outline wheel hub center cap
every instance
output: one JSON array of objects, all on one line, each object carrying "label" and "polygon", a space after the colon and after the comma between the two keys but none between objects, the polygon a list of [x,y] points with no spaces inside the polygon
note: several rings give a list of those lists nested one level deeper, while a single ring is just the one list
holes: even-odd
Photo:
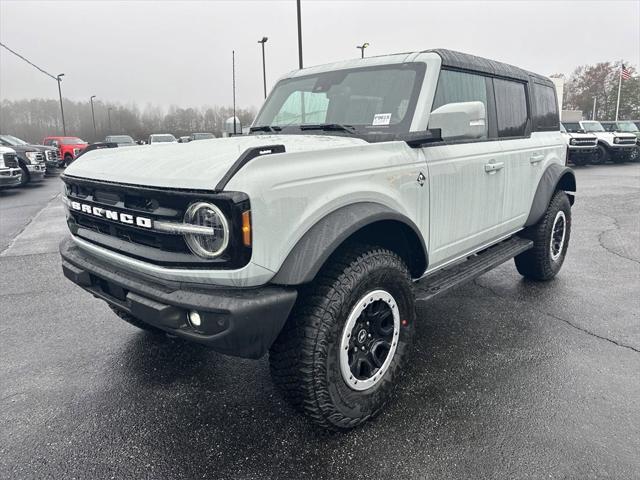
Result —
[{"label": "wheel hub center cap", "polygon": [[357,341],[361,344],[362,344],[366,341],[367,337],[367,331],[364,329],[362,329],[358,332],[357,337]]}]

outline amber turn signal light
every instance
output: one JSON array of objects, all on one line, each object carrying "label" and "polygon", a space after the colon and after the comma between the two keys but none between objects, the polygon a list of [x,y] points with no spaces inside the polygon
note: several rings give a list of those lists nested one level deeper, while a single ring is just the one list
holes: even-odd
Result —
[{"label": "amber turn signal light", "polygon": [[243,244],[248,247],[251,246],[251,218],[250,211],[246,211],[242,213],[242,236]]}]

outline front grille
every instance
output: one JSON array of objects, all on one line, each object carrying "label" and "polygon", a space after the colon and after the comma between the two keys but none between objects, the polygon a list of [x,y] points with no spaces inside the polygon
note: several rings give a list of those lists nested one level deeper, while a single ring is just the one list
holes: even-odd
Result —
[{"label": "front grille", "polygon": [[573,140],[572,144],[578,146],[594,146],[598,143],[596,139],[573,139]]},{"label": "front grille", "polygon": [[619,137],[618,145],[632,145],[636,143],[636,139],[634,138],[621,138]]},{"label": "front grille", "polygon": [[18,168],[18,162],[17,157],[15,153],[4,153],[3,156],[4,163],[6,167],[11,168]]},{"label": "front grille", "polygon": [[[118,222],[79,211],[69,208],[68,223],[72,233],[88,241],[133,257],[161,265],[188,265],[197,268],[238,268],[247,264],[251,254],[251,248],[241,246],[241,235],[232,228],[230,232],[230,246],[220,257],[210,260],[203,259],[192,254],[182,234],[163,232]],[[160,221],[182,223],[186,209],[192,203],[198,201],[208,201],[216,204],[223,212],[231,225],[241,225],[242,212],[249,209],[249,202],[246,194],[231,192],[214,193],[198,191],[183,191],[142,187],[86,180],[64,175],[63,179],[68,200],[136,216],[150,218],[155,222]]]},{"label": "front grille", "polygon": [[57,151],[58,150],[48,150],[46,151],[45,152],[46,160],[52,162],[57,162],[59,159],[59,155]]}]

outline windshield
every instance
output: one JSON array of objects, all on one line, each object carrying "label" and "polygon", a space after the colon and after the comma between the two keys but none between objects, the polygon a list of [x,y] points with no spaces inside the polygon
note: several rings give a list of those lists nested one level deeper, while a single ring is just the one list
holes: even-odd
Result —
[{"label": "windshield", "polygon": [[110,136],[106,137],[106,142],[119,143],[134,143],[134,141],[131,136],[122,135],[120,136]]},{"label": "windshield", "polygon": [[333,71],[300,77],[285,79],[278,83],[266,101],[254,123],[254,128],[262,126],[289,127],[293,130],[301,130],[300,125],[311,125],[334,124],[351,126],[360,133],[409,131],[409,127],[424,73],[424,65],[409,63]]},{"label": "windshield", "polygon": [[0,140],[4,143],[12,146],[27,145],[28,145],[28,143],[18,138],[11,135],[0,135]]},{"label": "windshield", "polygon": [[150,139],[151,143],[160,143],[175,142],[176,140],[174,136],[169,134],[165,134],[167,135],[152,135]]},{"label": "windshield", "polygon": [[588,132],[604,132],[605,130],[602,125],[598,122],[594,122],[593,121],[589,122],[582,122],[582,126],[585,131]]},{"label": "windshield", "polygon": [[631,121],[627,122],[618,122],[617,127],[618,127],[618,131],[623,132],[629,132],[633,133],[638,132],[640,131],[636,125],[632,122]]},{"label": "windshield", "polygon": [[75,137],[69,137],[65,138],[62,138],[60,142],[61,144],[66,145],[84,144],[87,143],[83,140],[79,138]]},{"label": "windshield", "polygon": [[575,122],[577,123],[562,123],[562,125],[568,132],[575,133],[579,132],[583,130],[579,123]]}]

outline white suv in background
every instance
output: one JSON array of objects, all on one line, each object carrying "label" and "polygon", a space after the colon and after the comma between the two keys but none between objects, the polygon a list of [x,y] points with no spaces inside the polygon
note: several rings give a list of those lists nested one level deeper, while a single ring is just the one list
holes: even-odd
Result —
[{"label": "white suv in background", "polygon": [[594,134],[598,140],[598,152],[593,163],[603,164],[610,160],[615,163],[621,163],[629,160],[633,153],[636,145],[636,139],[635,135],[621,132],[608,132],[604,128],[598,121],[588,120],[571,123],[564,123],[565,128],[570,132],[579,132],[581,131]]},{"label": "white suv in background", "polygon": [[569,132],[563,123],[560,126],[561,131],[567,146],[567,158],[568,162],[578,166],[582,166],[592,162],[597,162],[598,152],[598,139],[594,134],[590,134],[577,132]]}]

